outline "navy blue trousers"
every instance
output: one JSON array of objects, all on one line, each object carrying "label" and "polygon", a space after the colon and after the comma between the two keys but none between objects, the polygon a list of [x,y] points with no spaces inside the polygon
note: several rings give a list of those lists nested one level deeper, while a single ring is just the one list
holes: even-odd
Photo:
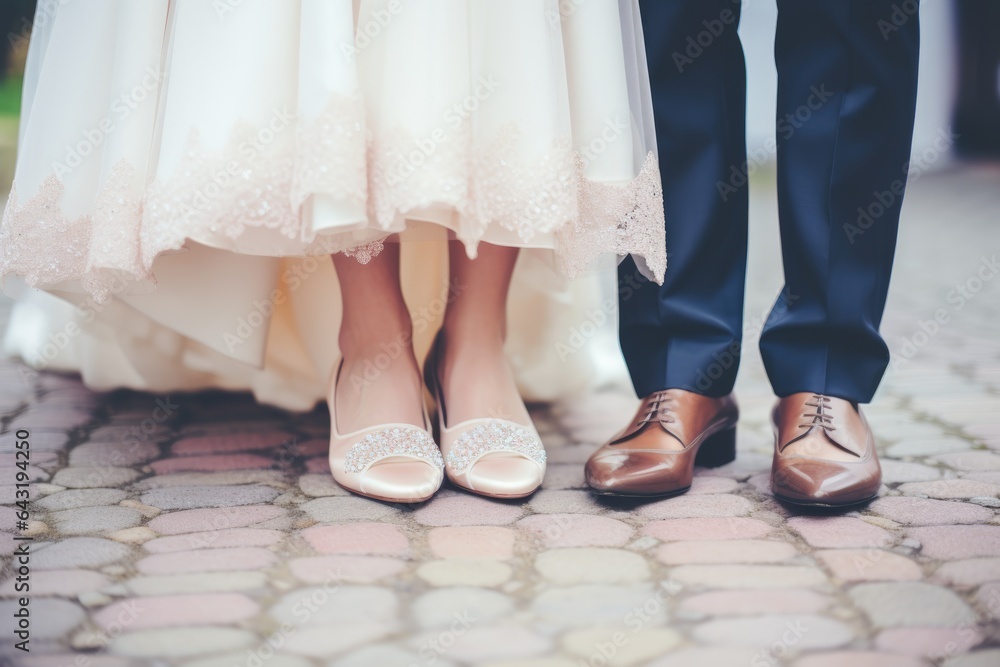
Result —
[{"label": "navy blue trousers", "polygon": [[864,403],[871,400],[889,361],[889,349],[879,333],[891,270],[908,165],[915,107],[919,37],[917,0],[780,0],[775,55],[778,78],[777,115],[774,140],[763,153],[776,154],[782,264],[786,283],[764,324],[743,321],[747,242],[747,174],[769,155],[746,155],[746,70],[738,30],[740,2],[732,0],[640,0],[651,79],[664,193],[668,266],[663,286],[645,281],[629,258],[619,266],[620,340],[635,388],[640,397],[666,388],[680,388],[712,396],[726,395],[733,389],[744,338],[760,337],[760,346],[768,375],[777,396],[808,390]]}]

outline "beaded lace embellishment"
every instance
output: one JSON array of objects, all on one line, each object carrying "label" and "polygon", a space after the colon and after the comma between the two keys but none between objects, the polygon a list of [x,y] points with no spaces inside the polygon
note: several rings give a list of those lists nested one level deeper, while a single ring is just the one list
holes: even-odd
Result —
[{"label": "beaded lace embellishment", "polygon": [[448,453],[446,463],[449,470],[456,474],[463,473],[483,455],[493,452],[501,451],[518,453],[540,464],[544,464],[547,457],[543,445],[528,429],[503,422],[495,422],[480,425],[462,434]]},{"label": "beaded lace embellishment", "polygon": [[[475,148],[461,131],[445,137],[418,168],[412,163],[412,138],[390,134],[375,142],[363,128],[363,104],[358,97],[337,97],[316,120],[298,123],[292,131],[277,134],[262,150],[246,151],[246,140],[258,130],[247,123],[236,128],[223,151],[209,150],[192,134],[184,158],[171,179],[151,182],[145,189],[134,167],[122,160],[114,166],[95,200],[93,213],[70,220],[61,209],[65,188],[55,175],[48,176],[34,196],[22,204],[13,188],[0,227],[0,275],[19,274],[32,286],[48,286],[75,279],[101,303],[115,292],[153,285],[152,266],[157,255],[181,248],[187,238],[198,238],[207,230],[237,241],[249,228],[266,227],[301,243],[301,255],[344,253],[365,264],[378,255],[397,216],[437,203],[454,208],[460,221],[459,238],[472,247],[480,242],[491,224],[513,231],[527,244],[539,233],[554,233],[559,267],[572,278],[602,254],[611,252],[643,259],[653,279],[661,283],[666,268],[662,192],[656,156],[648,154],[637,177],[623,186],[588,180],[568,138],[555,139],[549,149],[529,160],[519,154],[520,132],[509,125],[489,147]],[[384,236],[360,243],[352,233],[328,233],[307,242],[299,207],[312,194],[324,194],[368,210],[373,233],[385,229]]]},{"label": "beaded lace embellishment", "polygon": [[344,472],[349,473],[361,473],[375,463],[383,459],[395,456],[406,456],[415,457],[426,461],[441,471],[445,466],[441,453],[436,444],[427,433],[415,428],[390,427],[366,436],[350,448],[345,457]]}]

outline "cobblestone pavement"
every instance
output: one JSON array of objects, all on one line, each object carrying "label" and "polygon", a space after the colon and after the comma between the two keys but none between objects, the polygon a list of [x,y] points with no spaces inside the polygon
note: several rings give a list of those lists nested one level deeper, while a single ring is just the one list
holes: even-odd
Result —
[{"label": "cobblestone pavement", "polygon": [[[897,667],[936,664],[970,667],[1000,665],[1000,280],[991,279],[1000,239],[1000,166],[978,166],[925,176],[911,186],[885,327],[895,363],[868,414],[879,439],[886,474],[882,497],[863,510],[840,516],[800,516],[771,500],[767,487],[771,445],[767,416],[772,400],[757,356],[747,358],[738,387],[743,410],[737,462],[699,474],[689,495],[643,504],[600,501],[583,489],[582,463],[600,441],[630,416],[633,398],[616,395],[591,396],[534,413],[552,458],[544,489],[526,501],[494,502],[449,489],[418,508],[388,505],[349,495],[334,485],[326,469],[326,411],[296,415],[258,406],[244,395],[204,394],[163,397],[134,393],[94,394],[72,377],[28,372],[12,360],[0,366],[0,406],[3,416],[0,528],[13,531],[14,432],[31,429],[33,494],[32,655],[12,658],[10,629],[15,606],[12,532],[1,532],[0,616],[6,660],[34,667],[160,665],[199,667],[457,667],[704,666],[758,665]],[[747,336],[751,343],[779,285],[773,194],[755,189]]]}]

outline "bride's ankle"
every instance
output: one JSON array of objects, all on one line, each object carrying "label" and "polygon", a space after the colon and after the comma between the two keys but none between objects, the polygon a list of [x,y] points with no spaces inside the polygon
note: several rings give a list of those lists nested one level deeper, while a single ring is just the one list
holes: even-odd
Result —
[{"label": "bride's ankle", "polygon": [[412,326],[408,321],[390,328],[384,327],[361,329],[342,327],[339,336],[339,347],[346,363],[365,359],[379,366],[385,366],[400,359],[408,359],[414,356],[412,345]]}]

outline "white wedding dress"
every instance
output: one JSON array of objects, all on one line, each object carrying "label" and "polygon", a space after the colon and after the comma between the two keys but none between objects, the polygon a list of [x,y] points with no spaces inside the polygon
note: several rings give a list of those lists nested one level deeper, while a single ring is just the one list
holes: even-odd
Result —
[{"label": "white wedding dress", "polygon": [[6,350],[41,368],[78,371],[94,389],[125,387],[161,392],[217,387],[252,390],[260,401],[306,410],[324,397],[325,381],[338,355],[339,288],[329,255],[341,251],[365,263],[388,242],[402,242],[404,291],[415,318],[418,354],[425,350],[449,299],[445,240],[459,239],[473,258],[480,242],[523,247],[512,288],[509,352],[526,399],[547,399],[624,378],[615,332],[616,284],[612,258],[632,254],[644,275],[661,282],[666,264],[661,190],[638,8],[634,0],[92,0],[39,3],[27,62],[17,172],[0,231],[0,273],[17,301],[5,341]]}]

